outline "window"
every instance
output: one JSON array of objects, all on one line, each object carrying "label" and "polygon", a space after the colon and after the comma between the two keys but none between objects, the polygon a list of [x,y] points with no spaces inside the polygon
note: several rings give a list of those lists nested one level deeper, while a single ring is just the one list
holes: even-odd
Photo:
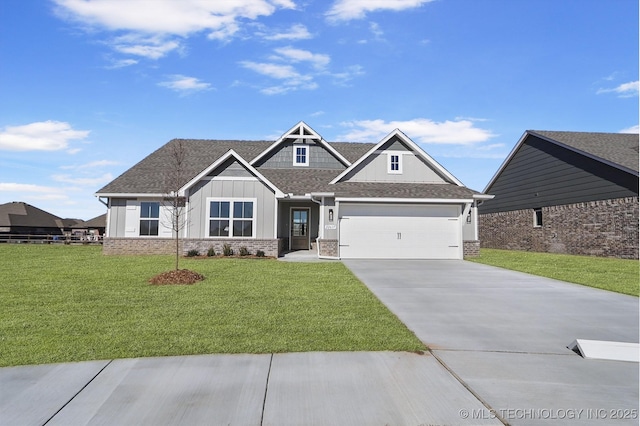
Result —
[{"label": "window", "polygon": [[158,236],[159,226],[159,220],[160,202],[140,202],[140,236]]},{"label": "window", "polygon": [[534,227],[542,227],[543,225],[542,209],[540,208],[535,208],[534,211]]},{"label": "window", "polygon": [[297,144],[293,146],[293,166],[308,166],[309,164],[308,150],[308,146],[304,145],[299,145]]},{"label": "window", "polygon": [[208,233],[209,237],[254,237],[254,209],[255,201],[237,200],[209,200],[209,229]]},{"label": "window", "polygon": [[214,201],[210,203],[209,237],[229,237],[229,224],[230,202]]},{"label": "window", "polygon": [[388,161],[388,173],[393,174],[402,174],[402,155],[398,153],[387,153]]}]

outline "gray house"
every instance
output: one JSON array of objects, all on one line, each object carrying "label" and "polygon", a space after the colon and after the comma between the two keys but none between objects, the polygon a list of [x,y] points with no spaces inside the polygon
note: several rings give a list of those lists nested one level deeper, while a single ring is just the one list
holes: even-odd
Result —
[{"label": "gray house", "polygon": [[549,131],[526,131],[484,190],[495,195],[495,199],[484,201],[479,207],[479,225],[482,247],[626,258],[638,258],[638,188],[639,140],[637,134],[597,133]]},{"label": "gray house", "polygon": [[218,253],[225,243],[237,250],[244,245],[251,253],[260,250],[273,257],[292,250],[314,250],[321,258],[411,258],[458,259],[478,253],[476,202],[492,197],[467,188],[398,129],[377,143],[329,143],[302,121],[275,141],[173,140],[154,152],[96,193],[108,207],[104,253],[171,253],[174,233],[168,218],[173,207],[165,203],[172,148],[180,143],[186,150],[186,171],[178,192],[185,200],[185,227],[180,230],[183,252],[193,249],[203,252],[212,246]]}]

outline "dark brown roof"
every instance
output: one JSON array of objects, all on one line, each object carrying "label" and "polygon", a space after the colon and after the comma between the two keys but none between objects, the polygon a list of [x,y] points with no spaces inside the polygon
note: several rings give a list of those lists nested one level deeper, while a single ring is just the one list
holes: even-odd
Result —
[{"label": "dark brown roof", "polygon": [[342,171],[338,170],[288,169],[260,169],[263,176],[280,189],[283,193],[288,194],[300,195],[323,192],[334,193],[339,197],[378,198],[435,198],[448,199],[469,198],[478,192],[452,184],[393,183],[385,182],[342,182],[335,184],[328,184]]},{"label": "dark brown roof", "polygon": [[12,202],[0,205],[0,227],[27,227],[50,228],[62,228],[62,219],[56,216],[24,202]]},{"label": "dark brown roof", "polygon": [[86,221],[81,221],[72,226],[71,228],[76,229],[100,228],[106,228],[106,214],[104,214],[93,218]]},{"label": "dark brown roof", "polygon": [[639,134],[583,132],[551,131],[528,131],[529,134],[540,136],[548,140],[549,139],[588,156],[613,165],[621,166],[626,169],[633,171],[637,174],[639,170]]},{"label": "dark brown roof", "polygon": [[[180,142],[186,144],[187,157],[184,185],[232,149],[249,163],[275,142],[265,141],[236,141],[175,139],[171,141],[142,160],[113,181],[98,191],[98,194],[159,194],[167,192],[167,166],[171,161],[171,146]],[[345,182],[332,185],[328,183],[344,170],[314,169],[277,169],[259,168],[259,172],[285,194],[303,195],[320,192],[331,192],[343,197],[406,198],[469,198],[475,191],[452,184],[422,184]],[[331,142],[331,146],[353,164],[376,145],[371,143]]]},{"label": "dark brown roof", "polygon": [[232,148],[237,153],[248,162],[270,146],[274,142],[260,141],[231,141],[174,139],[157,150],[132,167],[103,188],[97,193],[154,193],[158,194],[167,192],[167,165],[171,163],[172,146],[182,141],[185,145],[187,153],[184,184],[208,167]]}]

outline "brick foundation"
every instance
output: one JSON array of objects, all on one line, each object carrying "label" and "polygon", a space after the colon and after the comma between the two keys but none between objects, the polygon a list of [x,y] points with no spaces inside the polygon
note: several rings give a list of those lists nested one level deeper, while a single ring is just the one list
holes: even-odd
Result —
[{"label": "brick foundation", "polygon": [[319,256],[338,257],[338,240],[332,239],[318,239],[318,252]]},{"label": "brick foundation", "polygon": [[[209,248],[213,247],[216,253],[219,254],[223,252],[223,245],[228,244],[237,254],[241,246],[246,248],[251,254],[255,254],[258,250],[262,250],[266,256],[277,257],[279,252],[280,240],[274,239],[267,240],[249,239],[180,239],[180,250],[181,254],[185,254],[190,250],[196,249],[202,254],[206,254]],[[149,254],[175,254],[175,239],[153,238],[105,238],[103,244],[103,254],[108,255]]]},{"label": "brick foundation", "polygon": [[476,240],[468,240],[463,242],[463,254],[464,258],[470,258],[477,257],[479,256],[480,246],[480,241]]},{"label": "brick foundation", "polygon": [[533,209],[528,209],[479,215],[479,227],[481,247],[514,250],[545,252],[637,259],[639,255],[638,247],[639,237],[639,219],[638,197],[595,201],[547,207],[542,207],[543,227],[533,227]]}]

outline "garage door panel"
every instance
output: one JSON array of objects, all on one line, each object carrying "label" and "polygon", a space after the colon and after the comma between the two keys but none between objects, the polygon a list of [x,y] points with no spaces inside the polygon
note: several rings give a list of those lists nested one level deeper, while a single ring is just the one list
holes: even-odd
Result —
[{"label": "garage door panel", "polygon": [[352,216],[340,218],[340,256],[344,258],[387,258],[410,259],[460,259],[460,227],[458,218],[444,217],[419,217]]}]

